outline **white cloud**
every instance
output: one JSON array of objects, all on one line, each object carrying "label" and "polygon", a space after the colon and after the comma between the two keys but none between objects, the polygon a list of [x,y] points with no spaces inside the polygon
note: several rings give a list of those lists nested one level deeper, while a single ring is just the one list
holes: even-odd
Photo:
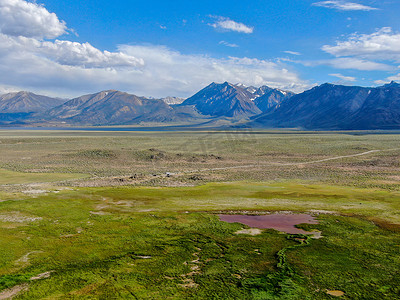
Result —
[{"label": "white cloud", "polygon": [[383,85],[388,83],[390,83],[384,80],[377,80],[373,82],[378,85]]},{"label": "white cloud", "polygon": [[400,72],[399,74],[388,77],[386,80],[379,80],[375,81],[376,84],[380,84],[381,85],[386,84],[392,81],[399,82],[400,82]]},{"label": "white cloud", "polygon": [[235,48],[239,47],[237,44],[231,43],[224,41],[220,41],[219,44],[222,45],[233,48]]},{"label": "white cloud", "polygon": [[11,93],[19,91],[21,91],[21,89],[16,87],[12,87],[4,85],[0,85],[0,95],[7,94],[7,93]]},{"label": "white cloud", "polygon": [[351,69],[363,71],[391,71],[395,68],[393,66],[381,63],[349,57],[345,57],[339,58],[320,60],[310,61],[291,61],[297,63],[299,63],[311,67],[323,65],[330,66],[337,69]]},{"label": "white cloud", "polygon": [[352,82],[356,81],[356,78],[355,77],[347,76],[343,75],[339,73],[335,73],[331,74],[328,74],[331,76],[336,77],[346,82]]},{"label": "white cloud", "polygon": [[282,65],[271,61],[248,58],[230,57],[226,59],[218,59],[202,55],[185,55],[162,46],[128,46],[126,45],[119,48],[122,52],[135,57],[140,57],[144,59],[145,65],[141,70],[142,73],[136,78],[132,78],[132,82],[137,86],[137,90],[145,88],[144,94],[151,92],[161,95],[172,92],[179,96],[189,96],[194,92],[214,81],[219,82],[229,81],[230,82],[239,82],[248,85],[253,85],[257,86],[265,84],[274,87],[301,91],[309,87],[309,83],[300,79],[297,74],[288,70]]},{"label": "white cloud", "polygon": [[[170,95],[187,97],[212,82],[239,82],[249,85],[265,85],[299,92],[311,86],[303,80],[294,72],[290,71],[282,63],[242,57],[215,58],[203,55],[183,54],[165,47],[151,45],[143,46],[121,45],[116,52],[102,51],[87,43],[80,43],[64,40],[52,40],[67,30],[66,25],[40,5],[20,0],[0,0],[0,6],[6,18],[0,20],[0,92],[15,90],[29,90],[39,93],[65,97],[76,96],[86,93],[109,89],[117,89],[141,95],[160,97]],[[218,19],[222,28],[248,33],[254,29],[227,19]]]},{"label": "white cloud", "polygon": [[32,3],[21,0],[0,0],[0,32],[12,36],[20,36],[36,38],[40,39],[45,38],[55,38],[66,33],[67,28],[65,22],[59,20],[56,14],[48,12],[43,6],[36,3]]},{"label": "white cloud", "polygon": [[400,63],[400,33],[396,32],[393,32],[391,28],[385,27],[371,34],[353,34],[345,41],[338,41],[335,46],[326,45],[322,47],[322,50],[337,57],[350,56],[354,56],[366,59],[383,60],[393,60]]},{"label": "white cloud", "polygon": [[67,66],[79,66],[83,68],[105,68],[128,67],[136,67],[144,64],[143,60],[130,56],[120,52],[115,52],[101,51],[88,43],[81,43],[66,41],[55,40],[54,42],[50,41],[42,41],[32,38],[8,36],[0,33],[0,54],[3,57],[34,56],[43,58]]},{"label": "white cloud", "polygon": [[393,67],[389,65],[366,60],[348,57],[344,57],[342,58],[338,58],[329,60],[321,61],[321,64],[324,64],[329,65],[338,69],[352,69],[364,71],[388,71],[393,70]]},{"label": "white cloud", "polygon": [[[144,60],[144,65],[136,67],[120,67],[116,66],[110,67],[103,61],[98,61],[90,67],[80,64],[82,57],[72,58],[66,63],[60,59],[52,57],[53,52],[47,53],[48,49],[38,52],[37,48],[32,46],[32,40],[24,44],[1,40],[0,45],[0,82],[4,85],[17,86],[23,89],[35,91],[44,91],[48,94],[62,96],[77,96],[84,93],[108,89],[118,89],[141,95],[160,97],[170,95],[187,97],[213,81],[220,82],[228,81],[233,82],[241,82],[247,85],[269,85],[277,88],[301,91],[309,87],[308,82],[301,80],[297,74],[288,70],[282,65],[270,61],[246,58],[236,58],[218,59],[201,55],[186,55],[161,46],[134,46],[128,45],[120,46],[119,53],[124,57],[137,57]],[[56,42],[52,46],[57,47]],[[103,64],[102,68],[97,64]],[[79,44],[77,48],[83,46]]]},{"label": "white cloud", "polygon": [[293,51],[285,51],[283,52],[289,54],[299,56],[301,55],[301,53]]},{"label": "white cloud", "polygon": [[314,6],[325,7],[327,8],[340,10],[347,11],[367,11],[376,10],[378,9],[370,6],[367,6],[362,4],[345,1],[321,1],[311,4]]},{"label": "white cloud", "polygon": [[400,63],[400,33],[391,31],[393,30],[388,27],[384,27],[371,34],[360,34],[356,33],[351,35],[344,41],[337,41],[335,45],[323,45],[322,50],[336,57],[335,59],[322,60],[314,62],[305,62],[311,65],[320,65],[318,64],[328,65],[338,69],[354,69],[366,71],[393,71],[397,68],[392,63]]},{"label": "white cloud", "polygon": [[218,19],[217,20],[214,24],[208,24],[216,29],[218,29],[228,31],[234,31],[236,32],[249,34],[253,33],[255,27],[251,27],[246,25],[242,23],[236,22],[228,18],[224,17],[214,17]]}]

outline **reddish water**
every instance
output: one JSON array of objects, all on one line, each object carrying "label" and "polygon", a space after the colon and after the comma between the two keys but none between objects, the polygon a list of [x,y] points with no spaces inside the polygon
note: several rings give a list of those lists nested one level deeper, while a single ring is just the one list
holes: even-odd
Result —
[{"label": "reddish water", "polygon": [[221,214],[219,216],[221,221],[224,221],[230,223],[241,223],[253,228],[261,228],[265,229],[267,228],[274,229],[278,231],[285,232],[291,234],[310,234],[310,232],[305,231],[301,229],[296,228],[295,225],[304,223],[311,224],[318,224],[318,221],[313,217],[307,214],[281,214],[259,215],[227,215]]}]

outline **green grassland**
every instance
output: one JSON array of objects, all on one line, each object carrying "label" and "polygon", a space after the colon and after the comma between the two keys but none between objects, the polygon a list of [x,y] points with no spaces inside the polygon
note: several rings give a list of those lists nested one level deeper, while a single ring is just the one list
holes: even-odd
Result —
[{"label": "green grassland", "polygon": [[[400,293],[400,183],[399,157],[400,135],[382,135],[247,133],[212,133],[52,132],[36,132],[34,137],[27,132],[0,132],[0,176],[0,221],[0,293],[14,287],[25,287],[13,299],[335,299],[326,292],[335,289],[344,292],[343,299],[397,299]],[[284,234],[268,229],[255,236],[234,233],[247,226],[236,223],[232,224],[219,221],[217,214],[221,212],[267,213],[282,211],[312,213],[320,222],[315,225],[301,224],[301,229],[321,231],[323,237],[319,239]],[[367,152],[371,150],[389,150],[312,163],[329,158]],[[26,193],[35,189],[43,191],[34,194]]]}]

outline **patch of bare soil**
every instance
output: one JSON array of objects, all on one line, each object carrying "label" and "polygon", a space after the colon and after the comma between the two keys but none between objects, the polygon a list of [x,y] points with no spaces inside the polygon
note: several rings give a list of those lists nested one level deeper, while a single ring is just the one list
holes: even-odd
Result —
[{"label": "patch of bare soil", "polygon": [[11,299],[12,299],[20,293],[24,291],[27,291],[29,287],[28,284],[21,284],[5,290],[1,292],[0,293],[0,300]]},{"label": "patch of bare soil", "polygon": [[40,217],[35,217],[27,216],[18,211],[10,211],[12,212],[4,213],[0,214],[0,222],[4,222],[21,223],[28,223],[43,219]]},{"label": "patch of bare soil", "polygon": [[334,211],[322,210],[317,210],[313,209],[308,211],[312,212],[311,213],[319,215],[317,214],[336,214],[338,213]]},{"label": "patch of bare soil", "polygon": [[27,266],[29,263],[30,256],[33,254],[40,253],[42,253],[42,251],[33,251],[31,252],[30,252],[26,254],[20,258],[15,262],[15,264],[20,266],[23,267]]},{"label": "patch of bare soil", "polygon": [[52,272],[55,272],[53,271],[49,271],[39,274],[36,276],[31,277],[30,280],[34,281],[35,280],[45,279],[50,277]]},{"label": "patch of bare soil", "polygon": [[23,191],[23,193],[28,194],[36,194],[34,195],[41,194],[45,194],[51,192],[47,190],[37,190],[31,189],[33,190],[29,190]]},{"label": "patch of bare soil", "polygon": [[[194,281],[191,277],[195,275],[200,273],[200,265],[199,267],[200,261],[199,256],[199,252],[196,252],[192,254],[195,258],[195,259],[188,263],[188,262],[183,263],[185,264],[189,264],[191,265],[190,270],[191,268],[191,272],[181,275],[182,279],[184,283],[179,285],[185,288],[194,288],[198,286],[198,284],[194,282]],[[200,247],[196,249],[199,251],[201,251]]]},{"label": "patch of bare soil", "polygon": [[326,293],[329,295],[337,297],[340,297],[344,295],[345,293],[343,291],[337,290],[328,290]]},{"label": "patch of bare soil", "polygon": [[310,238],[315,239],[319,239],[323,238],[322,233],[323,232],[316,230],[314,230],[309,233],[312,234],[312,237]]},{"label": "patch of bare soil", "polygon": [[262,230],[257,228],[251,228],[249,229],[243,229],[235,232],[235,234],[245,234],[253,236],[258,235],[260,235],[262,232]]}]

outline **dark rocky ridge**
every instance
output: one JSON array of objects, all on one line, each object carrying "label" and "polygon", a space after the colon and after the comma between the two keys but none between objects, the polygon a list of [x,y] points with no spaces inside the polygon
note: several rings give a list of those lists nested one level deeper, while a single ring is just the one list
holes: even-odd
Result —
[{"label": "dark rocky ridge", "polygon": [[211,84],[183,102],[180,106],[186,106],[193,105],[201,114],[216,117],[221,117],[244,118],[255,115],[260,114],[261,110],[251,100],[254,95],[244,88],[226,82],[222,84],[213,83]]},{"label": "dark rocky ridge", "polygon": [[256,127],[269,127],[290,128],[294,127],[308,129],[353,130],[366,129],[396,129],[400,128],[400,85],[394,82],[377,88],[371,88],[325,84],[313,88],[300,94],[296,95],[285,101],[275,110],[255,117],[249,125]]}]

